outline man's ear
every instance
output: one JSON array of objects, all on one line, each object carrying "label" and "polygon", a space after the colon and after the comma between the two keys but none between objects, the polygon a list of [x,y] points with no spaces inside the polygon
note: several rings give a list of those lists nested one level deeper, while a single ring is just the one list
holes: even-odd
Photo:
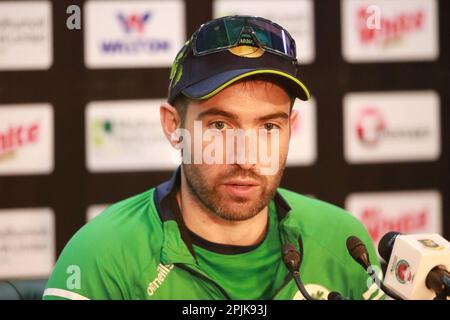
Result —
[{"label": "man's ear", "polygon": [[290,115],[290,120],[289,118],[290,124],[290,129],[289,134],[291,138],[292,129],[295,125],[296,122],[299,115],[298,111],[293,109],[292,108]]},{"label": "man's ear", "polygon": [[166,137],[173,147],[179,144],[180,140],[174,140],[174,133],[178,127],[179,128],[181,121],[180,117],[176,108],[169,104],[170,103],[164,102],[160,107],[160,119],[162,128],[164,133]]}]

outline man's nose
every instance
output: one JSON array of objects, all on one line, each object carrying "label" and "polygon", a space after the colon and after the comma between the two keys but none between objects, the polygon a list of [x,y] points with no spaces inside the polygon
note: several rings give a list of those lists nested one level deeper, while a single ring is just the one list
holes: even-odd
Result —
[{"label": "man's nose", "polygon": [[237,163],[237,164],[241,169],[246,170],[251,170],[255,168],[256,166],[256,164],[252,163],[254,164],[250,163],[246,162],[247,163],[241,164]]}]

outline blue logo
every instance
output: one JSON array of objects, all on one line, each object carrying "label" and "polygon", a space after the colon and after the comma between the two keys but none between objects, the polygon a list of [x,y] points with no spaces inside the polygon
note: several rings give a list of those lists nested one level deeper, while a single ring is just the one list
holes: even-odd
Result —
[{"label": "blue logo", "polygon": [[[153,15],[148,11],[141,13],[123,14],[125,13],[120,12],[116,15],[117,21],[124,32],[124,37],[113,39],[109,39],[101,41],[100,48],[103,53],[110,55],[120,55],[122,54],[131,55],[154,54],[169,51],[171,44],[165,39],[151,37],[146,34],[149,24]],[[157,34],[155,31],[153,34]]]}]

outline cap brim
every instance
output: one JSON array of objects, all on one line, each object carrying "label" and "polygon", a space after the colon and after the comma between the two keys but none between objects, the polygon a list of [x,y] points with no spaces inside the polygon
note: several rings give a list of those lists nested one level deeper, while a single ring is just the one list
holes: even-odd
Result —
[{"label": "cap brim", "polygon": [[278,70],[268,69],[240,69],[228,71],[218,74],[196,83],[182,90],[182,93],[189,98],[202,100],[203,99],[207,99],[213,96],[231,84],[243,78],[259,74],[270,74],[282,81],[282,84],[287,86],[290,92],[300,99],[306,101],[310,99],[310,93],[304,84],[298,79],[287,73]]}]

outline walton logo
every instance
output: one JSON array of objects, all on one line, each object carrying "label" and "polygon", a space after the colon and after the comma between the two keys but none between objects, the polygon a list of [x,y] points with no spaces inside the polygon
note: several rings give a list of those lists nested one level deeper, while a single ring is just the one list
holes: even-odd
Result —
[{"label": "walton logo", "polygon": [[173,268],[174,268],[174,265],[172,264],[167,265],[159,264],[157,268],[158,273],[157,276],[153,281],[149,283],[147,290],[148,295],[151,296],[155,293],[158,288],[162,285],[165,279]]},{"label": "walton logo", "polygon": [[40,125],[39,123],[33,123],[29,125],[24,125],[10,126],[6,131],[0,131],[0,160],[8,158],[16,152],[20,148],[37,142],[39,137]]},{"label": "walton logo", "polygon": [[150,20],[151,14],[150,12],[147,12],[140,15],[138,14],[125,15],[121,13],[118,14],[118,19],[120,22],[126,33],[136,32],[139,34],[143,34],[144,32],[144,28],[145,24]]},{"label": "walton logo", "polygon": [[419,31],[424,29],[425,12],[423,10],[419,10],[412,12],[402,12],[392,17],[386,17],[382,16],[380,20],[380,30],[367,28],[367,21],[371,14],[366,7],[361,7],[356,13],[358,21],[357,26],[361,43],[366,45],[371,44],[378,44],[385,47],[389,46],[389,45],[401,43],[403,37],[408,34]]},{"label": "walton logo", "polygon": [[384,214],[382,209],[375,207],[366,207],[360,217],[361,222],[365,225],[373,241],[378,242],[381,238],[382,235],[389,231],[394,230],[403,233],[413,233],[424,229],[428,225],[430,218],[430,211],[426,208],[418,210],[412,210],[403,212],[395,217],[389,217],[385,214]]},{"label": "walton logo", "polygon": [[150,35],[148,31],[145,27],[152,16],[151,12],[147,12],[142,14],[135,14],[125,15],[121,13],[117,15],[117,17],[121,27],[126,35],[118,38],[111,38],[103,40],[100,45],[103,52],[107,54],[119,54],[130,55],[151,54],[165,52],[169,50],[171,45],[168,40],[161,38],[156,38]]}]

